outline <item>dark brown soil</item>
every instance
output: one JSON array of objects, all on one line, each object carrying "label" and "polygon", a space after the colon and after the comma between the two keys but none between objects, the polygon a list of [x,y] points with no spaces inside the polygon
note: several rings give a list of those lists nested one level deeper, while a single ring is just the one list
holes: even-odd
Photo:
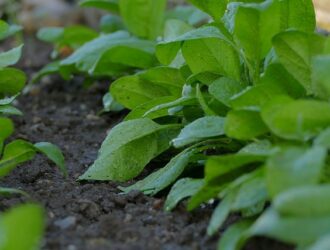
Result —
[{"label": "dark brown soil", "polygon": [[[66,158],[69,172],[69,178],[65,179],[54,165],[50,163],[43,157],[39,156],[31,162],[14,170],[11,175],[0,182],[2,186],[22,189],[30,194],[33,200],[43,205],[47,212],[47,227],[43,249],[52,250],[100,250],[107,249],[122,250],[189,249],[216,249],[217,237],[208,238],[205,232],[211,212],[211,208],[202,208],[192,213],[185,212],[183,203],[172,213],[163,212],[162,208],[164,197],[153,198],[145,196],[138,192],[132,192],[127,195],[121,195],[116,188],[117,184],[109,182],[97,183],[82,183],[76,182],[77,177],[84,172],[96,157],[98,148],[106,135],[107,131],[121,120],[123,114],[111,114],[100,118],[96,114],[101,108],[101,99],[107,87],[100,83],[87,90],[82,88],[80,79],[66,83],[56,78],[51,78],[48,82],[44,83],[27,95],[21,96],[17,105],[24,112],[24,116],[15,119],[17,131],[16,138],[24,138],[33,142],[48,141],[56,144],[62,148]],[[246,248],[252,250],[280,250],[291,249],[269,240],[255,240]],[[6,209],[27,199],[15,196],[5,198],[0,196],[0,210]],[[38,62],[30,62],[27,66],[25,58],[24,68],[28,67],[31,71],[40,66]],[[28,55],[38,50],[33,47],[27,45]],[[41,57],[36,60],[43,61],[42,55],[38,53]]]}]

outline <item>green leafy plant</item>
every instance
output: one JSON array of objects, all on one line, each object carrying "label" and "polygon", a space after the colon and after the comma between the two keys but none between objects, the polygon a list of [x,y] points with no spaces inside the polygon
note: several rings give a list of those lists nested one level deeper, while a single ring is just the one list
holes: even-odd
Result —
[{"label": "green leafy plant", "polygon": [[[173,10],[166,11],[166,0],[160,0],[156,1],[150,0],[137,1],[131,0],[110,1],[96,0],[88,1],[80,1],[81,7],[93,7],[102,9],[112,13],[103,17],[100,23],[100,28],[101,32],[99,34],[87,27],[77,26],[62,28],[58,28],[50,27],[41,29],[38,33],[38,38],[43,41],[53,43],[55,48],[52,54],[54,61],[42,69],[34,78],[31,82],[36,82],[46,75],[50,74],[59,73],[64,79],[68,79],[75,74],[80,74],[85,75],[87,84],[94,79],[119,77],[136,71],[150,68],[159,65],[159,63],[156,58],[156,47],[157,41],[164,32],[170,36],[172,32],[180,32],[173,30],[174,25],[178,22],[180,26],[184,23],[184,31],[198,25],[209,19],[208,15],[191,6],[183,7],[179,7]],[[109,92],[104,98],[104,103],[105,111],[116,111],[124,109],[115,101]],[[179,17],[182,20],[174,20]],[[183,22],[188,21],[187,25]]]},{"label": "green leafy plant", "polygon": [[[24,87],[26,80],[25,74],[21,71],[15,68],[9,67],[17,63],[21,56],[22,46],[21,46],[0,54],[0,136],[0,178],[9,174],[15,167],[24,162],[31,160],[38,153],[42,153],[59,166],[62,172],[66,175],[67,173],[63,155],[58,147],[50,143],[45,142],[33,144],[24,140],[15,140],[7,144],[6,142],[14,132],[14,125],[12,121],[8,116],[13,115],[21,115],[22,113],[12,105],[14,101]],[[13,34],[19,30],[16,26],[12,27],[1,21],[0,24],[0,36],[2,40]]]},{"label": "green leafy plant", "polygon": [[[330,112],[329,95],[330,76],[329,70],[330,39],[315,33],[315,16],[312,1],[289,1],[269,0],[265,1],[190,1],[213,18],[212,22],[196,29],[181,19],[168,22],[161,40],[156,47],[156,55],[161,65],[118,79],[111,84],[110,93],[114,100],[132,111],[123,122],[111,131],[101,148],[98,158],[80,180],[107,180],[124,181],[136,177],[153,158],[171,146],[178,150],[178,154],[168,161],[167,165],[129,187],[119,187],[125,192],[137,189],[151,196],[174,184],[164,205],[166,210],[172,210],[179,201],[190,197],[187,209],[191,210],[212,199],[220,200],[211,219],[208,230],[209,235],[216,234],[231,213],[241,213],[241,220],[227,229],[219,243],[218,250],[240,249],[250,237],[265,236],[296,245],[303,249],[322,249],[329,242],[330,228],[330,212],[326,201],[329,194],[328,160]],[[84,4],[91,4],[101,1],[85,1]]]}]

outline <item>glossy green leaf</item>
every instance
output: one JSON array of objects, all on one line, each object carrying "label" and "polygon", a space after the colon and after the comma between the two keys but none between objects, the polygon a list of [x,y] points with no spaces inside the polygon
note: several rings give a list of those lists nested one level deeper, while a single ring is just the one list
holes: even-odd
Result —
[{"label": "glossy green leaf", "polygon": [[3,68],[5,69],[0,69],[0,93],[11,95],[15,95],[22,90],[26,82],[26,75],[20,70],[12,68]]},{"label": "glossy green leaf", "polygon": [[142,0],[138,1],[134,0],[120,0],[119,3],[120,9],[120,13],[123,19],[123,20],[129,31],[138,36],[144,38],[154,39],[161,34],[161,30],[163,26],[165,11],[166,4],[166,0],[156,0],[158,1],[150,0]]},{"label": "glossy green leaf", "polygon": [[53,162],[57,165],[65,176],[67,176],[68,175],[67,168],[66,166],[64,157],[61,151],[56,145],[46,142],[42,142],[34,144],[34,146],[36,149],[38,151],[44,154],[45,155]]},{"label": "glossy green leaf", "polygon": [[224,135],[224,127],[225,119],[221,117],[213,116],[207,116],[209,117],[204,117],[197,120],[191,123],[184,128],[180,133],[177,138],[175,138],[172,142],[173,145],[178,148],[193,143],[210,138],[219,136]]},{"label": "glossy green leaf", "polygon": [[229,107],[230,107],[230,102],[231,98],[242,91],[245,87],[245,85],[237,81],[230,79],[231,78],[222,77],[211,84],[209,88],[209,93],[213,96],[219,101]]},{"label": "glossy green leaf", "polygon": [[251,208],[252,207],[257,206],[258,204],[266,202],[267,198],[267,193],[266,184],[262,175],[258,177],[250,180],[241,185],[241,186],[237,192],[237,195],[236,195],[232,205],[232,210],[235,211],[239,211]]},{"label": "glossy green leaf", "polygon": [[330,74],[329,70],[330,64],[330,56],[328,55],[326,56],[318,56],[313,58],[312,63],[312,84],[313,92],[320,97],[326,100],[330,100]]},{"label": "glossy green leaf", "polygon": [[170,91],[163,87],[159,85],[154,84],[151,82],[141,79],[138,75],[129,76],[123,77],[113,82],[110,88],[110,92],[114,99],[119,103],[129,109],[133,109],[143,104],[151,101],[158,98],[170,95]]},{"label": "glossy green leaf", "polygon": [[21,140],[17,140],[12,142],[5,146],[3,153],[2,159],[0,161],[0,177],[3,177],[9,174],[14,168],[20,164],[30,160],[33,159],[36,153],[33,147],[33,145],[25,141]]},{"label": "glossy green leaf", "polygon": [[227,3],[228,1],[209,0],[200,1],[198,0],[189,0],[189,2],[190,2],[203,11],[209,14],[215,19],[217,20],[221,18],[225,12]]},{"label": "glossy green leaf", "polygon": [[2,68],[16,64],[19,60],[21,56],[23,46],[19,46],[19,47],[12,49],[6,52],[0,53],[0,68]]},{"label": "glossy green leaf", "polygon": [[99,156],[92,166],[80,177],[80,180],[107,180],[126,181],[137,176],[151,160],[166,150],[170,147],[169,141],[177,135],[180,126],[176,125],[159,125],[151,120],[149,119],[139,119],[135,120],[124,122],[112,129],[112,130],[103,143],[99,152]]},{"label": "glossy green leaf", "polygon": [[156,50],[157,57],[162,64],[168,65],[174,60],[178,53],[181,47],[182,42],[186,41],[203,39],[207,39],[216,38],[222,40],[228,40],[228,38],[223,34],[221,32],[217,27],[213,26],[203,26],[203,27],[190,31],[182,35],[175,37],[171,37],[163,42],[158,43]]},{"label": "glossy green leaf", "polygon": [[172,158],[170,162],[166,166],[151,174],[142,180],[137,182],[129,187],[121,188],[121,190],[127,193],[132,190],[138,190],[143,192],[149,195],[154,195],[156,194],[174,182],[183,172],[189,163],[192,156],[196,153],[195,150],[187,149],[182,152],[176,156]]},{"label": "glossy green leaf", "polygon": [[291,189],[277,196],[273,203],[274,209],[282,215],[287,216],[295,216],[299,217],[310,216],[326,216],[330,214],[330,203],[328,202],[330,199],[330,185],[320,185],[318,186],[305,186]]},{"label": "glossy green leaf", "polygon": [[319,217],[315,216],[309,217],[288,217],[280,216],[275,210],[271,209],[264,213],[256,222],[249,231],[249,234],[256,236],[265,236],[269,237],[289,243],[298,245],[305,246],[312,243],[319,238],[328,234],[330,230],[330,219],[329,215]]},{"label": "glossy green leaf", "polygon": [[[61,66],[70,65],[75,65],[80,71],[87,72],[91,74],[95,71],[99,74],[103,73],[106,74],[106,65],[121,64],[136,67],[149,67],[153,65],[155,61],[153,54],[154,54],[154,42],[139,39],[131,36],[126,32],[122,31],[119,31],[115,33],[101,36],[85,44],[77,50],[70,56],[61,62]],[[105,72],[99,72],[98,67],[102,67]]]},{"label": "glossy green leaf", "polygon": [[165,211],[170,211],[175,208],[180,201],[193,195],[201,188],[204,182],[202,179],[183,178],[179,180],[175,183],[171,189],[170,193],[169,193],[165,202],[164,207]]},{"label": "glossy green leaf", "polygon": [[185,80],[182,75],[180,70],[175,68],[174,68],[162,66],[158,67],[155,67],[147,70],[138,74],[139,78],[143,80],[148,81],[154,84],[164,88],[168,90],[171,95],[174,96],[180,97],[182,92],[183,85],[185,84]]},{"label": "glossy green leaf", "polygon": [[303,85],[306,90],[308,94],[312,93],[311,72],[311,64],[312,56],[318,54],[323,53],[325,41],[323,37],[313,34],[308,34],[298,31],[287,31],[276,35],[273,40],[273,44],[280,61],[285,67],[294,77],[299,83]]},{"label": "glossy green leaf", "polygon": [[250,140],[266,133],[268,129],[264,122],[262,120],[259,112],[244,110],[237,110],[229,112],[226,118],[225,127],[225,131],[226,135],[232,138],[242,140]]},{"label": "glossy green leaf", "polygon": [[207,229],[207,234],[210,236],[214,235],[221,227],[222,226],[229,215],[232,208],[233,201],[234,195],[229,194],[221,201],[220,202],[215,209],[210,220],[210,222]]},{"label": "glossy green leaf", "polygon": [[257,155],[249,154],[240,153],[236,154],[231,154],[219,156],[215,156],[209,157],[206,163],[205,172],[205,178],[208,183],[214,183],[221,184],[221,180],[225,182],[229,180],[232,181],[236,176],[241,174],[247,168],[253,164],[259,165],[260,163],[264,162],[266,157],[263,155]]},{"label": "glossy green leaf", "polygon": [[330,119],[330,105],[329,103],[316,100],[294,100],[288,97],[283,96],[275,97],[262,108],[261,116],[271,131],[278,136],[286,139],[303,140],[307,140],[312,137],[313,137],[329,125]]},{"label": "glossy green leaf", "polygon": [[322,170],[324,166],[327,152],[323,147],[316,147],[308,149],[293,147],[291,148],[286,148],[282,149],[277,153],[268,159],[267,164],[266,178],[267,186],[270,196],[273,197],[284,191],[285,191],[291,188],[316,184],[320,181]]},{"label": "glossy green leaf", "polygon": [[241,92],[232,97],[229,102],[231,107],[234,109],[241,109],[255,111],[260,111],[261,107],[266,103],[277,95],[284,95],[288,93],[284,90],[284,89],[277,85],[271,84],[260,84],[253,86],[245,89]]},{"label": "glossy green leaf", "polygon": [[[236,51],[232,45],[227,41],[223,39],[213,38],[205,38],[201,39],[197,39],[185,41],[182,47],[182,52],[185,59],[192,72],[195,74],[203,72],[208,72],[217,73],[228,77],[236,80],[240,80],[241,73],[241,69],[239,57]],[[198,51],[198,56],[196,56],[196,51]]]}]

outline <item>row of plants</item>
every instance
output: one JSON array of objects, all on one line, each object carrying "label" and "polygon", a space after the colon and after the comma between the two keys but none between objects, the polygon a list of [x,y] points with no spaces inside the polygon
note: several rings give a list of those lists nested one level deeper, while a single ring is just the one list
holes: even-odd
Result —
[{"label": "row of plants", "polygon": [[[26,75],[21,70],[11,67],[18,62],[21,56],[22,48],[22,44],[20,46],[0,54],[0,179],[10,174],[13,169],[19,165],[33,159],[37,153],[41,153],[45,155],[59,167],[65,176],[67,172],[63,155],[58,147],[48,142],[44,142],[33,144],[25,140],[19,139],[8,141],[14,133],[14,122],[8,117],[22,115],[22,112],[16,108],[13,104],[15,100],[24,87],[26,80]],[[44,227],[44,214],[43,210],[39,205],[33,204],[25,204],[14,208],[0,215],[0,250],[6,250],[29,249],[36,249],[39,245],[42,235]],[[19,32],[21,28],[17,26],[10,26],[5,22],[0,20],[0,40],[3,40]],[[25,192],[14,187],[0,187],[0,195],[7,195],[16,194],[28,196]]]},{"label": "row of plants", "polygon": [[162,37],[157,41],[165,14],[165,1],[144,1],[143,5],[135,1],[121,0],[117,1],[83,1],[82,5],[94,6],[118,12],[122,15],[112,19],[124,24],[130,33],[120,31],[100,35],[85,44],[68,57],[58,62],[59,70],[67,75],[80,72],[92,77],[127,74],[128,67],[137,73],[122,77],[112,83],[108,96],[125,108],[132,110],[122,123],[112,130],[101,147],[98,159],[79,180],[103,180],[126,181],[138,176],[148,163],[166,151],[172,154],[176,152],[166,165],[142,180],[129,187],[119,187],[125,192],[139,190],[149,195],[154,195],[172,185],[165,206],[166,211],[173,209],[179,201],[189,197],[188,210],[192,210],[213,199],[220,200],[213,214],[207,231],[210,236],[217,233],[230,213],[240,213],[241,219],[226,230],[219,243],[219,249],[240,249],[251,236],[267,236],[295,245],[302,249],[324,249],[330,238],[330,210],[327,202],[330,192],[328,181],[328,160],[330,112],[329,97],[329,39],[315,33],[315,16],[312,1],[280,1],[276,0],[256,1],[190,1],[212,17],[212,21],[196,28],[186,20],[166,19]]},{"label": "row of plants", "polygon": [[168,159],[168,164],[129,187],[118,187],[124,192],[139,190],[148,195],[155,195],[170,188],[164,208],[170,212],[181,200],[189,198],[187,209],[192,211],[204,203],[219,201],[212,216],[207,232],[211,236],[219,231],[230,214],[240,214],[240,219],[226,230],[219,241],[218,250],[241,249],[251,237],[266,236],[294,245],[303,250],[323,250],[330,244],[330,206],[327,200],[330,196],[329,174],[330,102],[330,39],[315,32],[315,15],[312,0],[252,0],[238,1],[190,0],[198,9],[190,6],[167,10],[165,0],[106,0],[83,0],[80,5],[87,7],[97,7],[112,12],[101,20],[101,33],[80,26],[42,29],[38,38],[55,44],[53,55],[55,62],[47,66],[35,77],[34,82],[51,73],[59,73],[67,79],[76,74],[86,75],[86,85],[95,79],[104,78],[114,80],[104,100],[105,111],[131,110],[122,123],[112,129],[100,149],[98,159],[79,180],[107,180],[124,182],[139,176],[146,166],[157,158]]}]

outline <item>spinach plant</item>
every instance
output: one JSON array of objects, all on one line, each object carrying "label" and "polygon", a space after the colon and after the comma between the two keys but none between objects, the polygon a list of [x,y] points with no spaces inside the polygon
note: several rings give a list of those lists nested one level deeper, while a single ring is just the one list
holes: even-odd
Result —
[{"label": "spinach plant", "polygon": [[[98,8],[112,13],[102,18],[100,24],[100,34],[86,27],[80,26],[61,28],[50,27],[41,29],[38,33],[38,37],[43,41],[53,43],[55,48],[52,54],[54,61],[45,67],[34,77],[33,82],[36,82],[46,75],[50,74],[59,73],[64,79],[68,79],[75,74],[83,74],[86,78],[86,84],[94,79],[103,78],[110,79],[153,67],[159,65],[156,55],[156,45],[163,33],[171,33],[175,23],[181,24],[189,23],[185,29],[190,29],[190,26],[197,26],[209,19],[209,15],[191,6],[181,7],[171,10],[166,10],[166,0],[145,0],[141,1],[127,0],[114,1],[92,0],[84,0],[79,3],[83,7],[91,7]],[[115,111],[122,110],[122,106],[115,102],[109,92],[104,98],[104,103],[105,111]]]},{"label": "spinach plant", "polygon": [[[213,199],[220,201],[215,209],[207,231],[210,236],[217,233],[231,213],[239,213],[242,219],[228,228],[219,242],[218,249],[225,250],[240,249],[249,238],[256,236],[267,236],[308,250],[323,249],[330,243],[330,211],[327,199],[330,195],[329,181],[330,95],[330,39],[315,33],[315,16],[312,0],[301,0],[190,1],[213,18],[212,22],[197,28],[183,20],[171,20],[167,22],[161,40],[156,43],[155,52],[159,63],[154,67],[120,78],[112,83],[109,92],[113,99],[131,111],[122,123],[112,130],[101,147],[98,158],[80,180],[105,180],[124,181],[137,177],[149,162],[166,150],[170,153],[177,152],[166,165],[145,178],[128,187],[119,187],[123,191],[139,190],[153,196],[167,187],[172,186],[165,205],[165,210],[172,210],[181,199],[189,198],[188,209],[192,210],[200,205]],[[96,5],[118,10],[129,1],[84,1],[83,5]],[[157,33],[146,33],[145,26],[133,27],[132,32],[145,38]],[[88,56],[77,57],[76,53],[65,62],[78,62],[78,58],[87,61]],[[95,64],[80,63],[80,67],[89,65],[88,69],[95,70]],[[145,21],[138,15],[132,15],[138,24]],[[124,24],[128,27],[133,24],[125,20]],[[130,10],[125,8],[124,18]],[[100,58],[101,52],[94,57]]]},{"label": "spinach plant", "polygon": [[[6,144],[7,140],[14,133],[14,125],[9,116],[23,114],[18,109],[13,106],[14,101],[24,87],[26,80],[25,74],[21,71],[11,66],[17,63],[21,55],[22,46],[20,46],[0,54],[0,134],[0,178],[5,176],[18,165],[24,162],[31,160],[38,153],[43,153],[51,160],[60,167],[61,171],[66,175],[66,168],[63,155],[58,147],[50,143],[44,142],[33,144],[24,140],[18,139]],[[10,26],[0,20],[0,38],[4,39],[20,30],[15,26]],[[7,192],[8,188],[4,191]]]}]

